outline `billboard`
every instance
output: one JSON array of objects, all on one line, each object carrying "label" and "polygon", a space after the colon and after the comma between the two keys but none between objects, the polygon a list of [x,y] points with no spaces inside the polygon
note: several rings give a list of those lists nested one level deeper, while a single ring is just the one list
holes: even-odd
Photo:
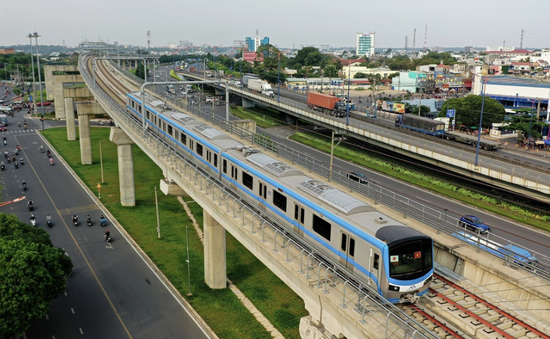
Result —
[{"label": "billboard", "polygon": [[396,103],[389,101],[377,100],[376,103],[376,107],[377,109],[389,112],[400,113],[405,113],[405,104],[401,103]]}]

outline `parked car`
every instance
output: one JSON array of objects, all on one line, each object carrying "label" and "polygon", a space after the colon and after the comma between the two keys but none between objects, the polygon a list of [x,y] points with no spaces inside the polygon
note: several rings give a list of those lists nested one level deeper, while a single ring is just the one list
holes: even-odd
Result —
[{"label": "parked car", "polygon": [[460,218],[460,219],[458,223],[458,226],[463,228],[465,227],[469,230],[476,232],[478,232],[478,231],[483,234],[490,232],[490,226],[484,223],[484,221],[477,217],[472,215],[465,215]]},{"label": "parked car", "polygon": [[368,182],[368,178],[363,174],[359,172],[351,172],[347,174],[347,177],[352,180],[356,181],[362,184],[367,184]]},{"label": "parked car", "polygon": [[[53,104],[50,102],[44,102],[44,106],[50,106]],[[37,102],[36,105],[36,106],[40,107],[42,104],[41,102]]]}]

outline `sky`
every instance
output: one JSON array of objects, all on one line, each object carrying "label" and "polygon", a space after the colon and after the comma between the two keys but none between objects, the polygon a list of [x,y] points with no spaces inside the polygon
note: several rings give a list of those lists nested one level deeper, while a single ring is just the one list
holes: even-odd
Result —
[{"label": "sky", "polygon": [[347,0],[341,3],[333,0],[278,0],[274,1],[258,0],[236,0],[180,1],[166,0],[146,1],[110,0],[77,1],[71,0],[26,0],[24,6],[32,11],[25,12],[18,1],[5,1],[2,5],[3,14],[0,35],[0,45],[29,44],[28,33],[38,32],[41,36],[38,41],[40,45],[59,45],[74,46],[83,41],[100,41],[147,46],[147,31],[151,31],[151,46],[165,46],[187,40],[195,45],[232,46],[234,40],[244,40],[246,36],[255,37],[257,28],[261,37],[268,36],[272,45],[289,48],[325,44],[335,47],[355,46],[356,32],[376,32],[375,43],[376,48],[403,48],[408,35],[408,48],[412,50],[415,27],[416,31],[416,49],[422,48],[426,40],[426,47],[503,46],[520,46],[521,31],[524,30],[523,48],[539,48],[550,47],[550,30],[547,23],[550,10],[550,0],[464,0],[439,2],[431,0],[409,0],[373,1]]}]

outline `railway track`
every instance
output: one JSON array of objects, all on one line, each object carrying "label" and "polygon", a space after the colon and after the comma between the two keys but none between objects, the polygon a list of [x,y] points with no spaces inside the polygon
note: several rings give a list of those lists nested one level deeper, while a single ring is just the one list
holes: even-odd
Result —
[{"label": "railway track", "polygon": [[501,338],[512,339],[550,339],[549,335],[538,329],[526,323],[522,320],[492,304],[488,301],[461,287],[440,275],[436,274],[426,297],[417,304],[403,306],[403,310],[442,338],[470,338],[493,339]]}]

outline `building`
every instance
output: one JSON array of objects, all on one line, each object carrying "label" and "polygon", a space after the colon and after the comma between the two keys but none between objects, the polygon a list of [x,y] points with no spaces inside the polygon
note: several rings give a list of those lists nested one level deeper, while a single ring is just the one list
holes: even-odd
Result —
[{"label": "building", "polygon": [[366,55],[364,56],[369,57],[375,54],[375,33],[364,34],[362,33],[357,33],[356,38],[356,55],[361,56]]},{"label": "building", "polygon": [[0,49],[0,54],[15,54],[15,50],[13,49]]},{"label": "building", "polygon": [[262,45],[269,44],[269,37],[264,37],[263,39],[258,36],[257,36],[253,38],[251,37],[246,37],[245,40],[245,46],[250,52],[255,51]]}]

